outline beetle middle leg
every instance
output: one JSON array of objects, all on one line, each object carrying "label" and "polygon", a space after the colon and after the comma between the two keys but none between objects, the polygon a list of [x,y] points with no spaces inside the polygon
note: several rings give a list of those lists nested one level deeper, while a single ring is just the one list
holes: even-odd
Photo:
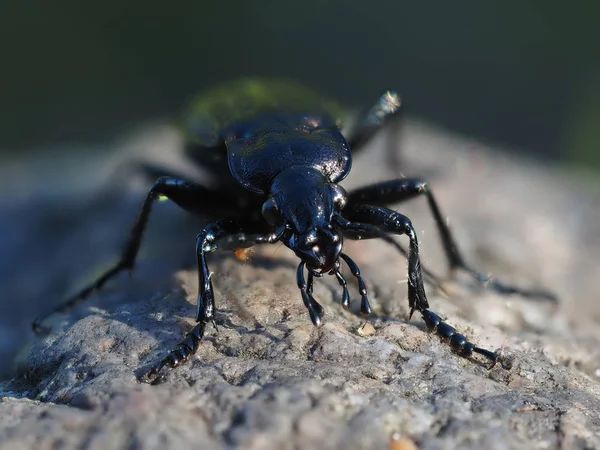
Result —
[{"label": "beetle middle leg", "polygon": [[512,286],[484,275],[468,265],[461,254],[449,227],[443,218],[436,200],[428,184],[424,180],[417,178],[413,179],[399,179],[378,183],[354,190],[349,194],[347,207],[351,210],[358,205],[366,203],[381,206],[406,201],[422,195],[426,196],[428,204],[439,232],[451,272],[461,268],[485,286],[505,295],[516,294],[529,298],[537,298],[553,302],[557,302],[556,296],[544,290],[527,290]]},{"label": "beetle middle leg", "polygon": [[35,319],[32,324],[33,332],[39,333],[47,329],[43,324],[44,320],[54,314],[67,311],[86,298],[93,292],[100,289],[110,280],[123,271],[133,271],[136,259],[146,226],[155,200],[162,198],[168,198],[186,210],[198,213],[203,212],[209,215],[216,215],[236,204],[238,198],[232,194],[217,192],[198,184],[182,179],[167,177],[160,177],[150,190],[131,229],[129,238],[124,246],[119,261],[93,282],[58,306]]}]

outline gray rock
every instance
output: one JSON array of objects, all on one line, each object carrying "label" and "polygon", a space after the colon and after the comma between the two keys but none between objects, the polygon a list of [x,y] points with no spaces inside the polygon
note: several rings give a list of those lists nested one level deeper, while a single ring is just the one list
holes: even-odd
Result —
[{"label": "gray rock", "polygon": [[[511,283],[549,288],[560,295],[560,305],[494,294],[463,276],[445,285],[445,295],[428,286],[431,308],[477,344],[493,350],[500,348],[515,360],[511,371],[498,366],[488,371],[480,362],[457,357],[441,339],[427,333],[418,315],[407,322],[406,262],[383,242],[348,242],[345,249],[361,266],[377,316],[368,334],[358,330],[365,320],[339,306],[341,293],[335,280],[317,280],[315,296],[326,308],[325,325],[313,328],[295,285],[295,256],[282,246],[258,248],[248,263],[223,254],[209,260],[216,289],[218,332],[210,328],[191,362],[169,373],[163,384],[152,386],[138,383],[135,377],[166,354],[193,323],[198,276],[190,263],[182,270],[180,252],[193,260],[194,236],[201,224],[178,219],[175,208],[157,206],[153,226],[134,278],[122,277],[67,316],[55,319],[53,332],[22,350],[17,374],[0,386],[0,448],[338,448],[359,449],[394,448],[393,436],[406,437],[421,449],[600,448],[600,307],[596,286],[600,271],[600,216],[594,196],[563,173],[499,155],[478,144],[411,122],[403,135],[408,177],[426,174],[469,262]],[[59,256],[70,259],[70,264],[48,267],[48,276],[71,270],[91,279],[86,264],[93,266],[94,248],[102,247],[101,256],[109,264],[112,247],[116,251],[134,214],[129,208],[143,197],[130,193],[118,200],[102,203],[61,243]],[[443,275],[445,266],[437,235],[424,199],[399,207],[419,230],[424,264]],[[394,177],[383,160],[383,139],[375,141],[372,151],[358,158],[346,187]],[[170,131],[156,128],[126,144],[130,146],[179,144]],[[86,208],[72,199],[75,216]],[[99,232],[101,243],[85,244]],[[351,296],[357,301],[356,284],[351,284]],[[87,196],[84,205],[96,204]]]}]

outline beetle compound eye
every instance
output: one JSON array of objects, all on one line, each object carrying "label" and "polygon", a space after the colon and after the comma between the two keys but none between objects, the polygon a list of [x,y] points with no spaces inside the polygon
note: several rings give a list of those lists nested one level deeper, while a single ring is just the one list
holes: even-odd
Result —
[{"label": "beetle compound eye", "polygon": [[333,200],[337,208],[340,210],[344,208],[347,202],[347,194],[346,190],[342,187],[338,185],[334,184],[332,186]]},{"label": "beetle compound eye", "polygon": [[283,224],[283,217],[279,208],[273,197],[271,197],[263,204],[261,213],[265,219],[272,225],[277,226]]}]

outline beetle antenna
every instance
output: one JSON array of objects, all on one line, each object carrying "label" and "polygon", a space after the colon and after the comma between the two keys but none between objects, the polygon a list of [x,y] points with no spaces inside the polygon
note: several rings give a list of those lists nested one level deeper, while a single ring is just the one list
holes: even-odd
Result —
[{"label": "beetle antenna", "polygon": [[348,289],[346,280],[339,270],[339,266],[338,265],[338,270],[334,272],[334,274],[340,285],[343,289],[342,302],[342,307],[347,310],[349,310],[350,305],[350,301]]}]

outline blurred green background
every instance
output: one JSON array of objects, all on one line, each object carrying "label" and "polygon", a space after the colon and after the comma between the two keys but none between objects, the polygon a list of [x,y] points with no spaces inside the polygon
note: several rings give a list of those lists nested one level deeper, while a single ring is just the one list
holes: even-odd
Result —
[{"label": "blurred green background", "polygon": [[369,105],[383,88],[395,88],[402,94],[409,113],[471,136],[550,158],[600,167],[600,67],[598,22],[600,3],[592,1],[568,2],[551,0],[489,2],[436,0],[428,2],[307,0],[300,2],[273,0],[225,1],[87,0],[1,0],[0,5],[0,150],[6,152],[42,148],[59,143],[106,142],[145,120],[174,115],[192,94],[212,83],[243,74],[288,76],[302,80],[352,106]]}]

